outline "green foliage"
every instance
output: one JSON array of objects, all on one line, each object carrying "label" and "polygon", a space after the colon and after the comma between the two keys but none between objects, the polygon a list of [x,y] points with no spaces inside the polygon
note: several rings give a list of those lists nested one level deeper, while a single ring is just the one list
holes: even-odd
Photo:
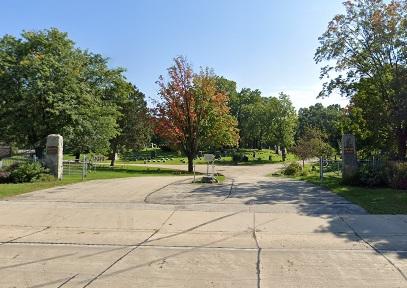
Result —
[{"label": "green foliage", "polygon": [[262,148],[266,146],[271,146],[278,145],[284,147],[289,147],[293,144],[297,118],[295,110],[288,96],[280,93],[279,97],[262,97],[258,90],[252,91],[248,89],[243,89],[239,94],[238,103],[231,102],[232,110],[236,110],[235,115],[239,121],[239,125],[241,141],[240,142],[241,146],[256,148]]},{"label": "green foliage", "polygon": [[26,162],[18,165],[15,169],[10,172],[9,178],[11,182],[16,183],[32,182],[37,180],[41,178],[42,175],[47,173],[48,171],[38,162]]},{"label": "green foliage", "polygon": [[283,173],[285,175],[294,176],[300,174],[300,173],[302,170],[302,169],[301,165],[297,162],[293,161],[288,166],[284,168]]},{"label": "green foliage", "polygon": [[308,129],[318,129],[326,135],[328,142],[330,146],[335,147],[339,152],[339,148],[338,144],[341,140],[343,132],[343,124],[344,110],[338,105],[332,105],[325,107],[320,103],[318,103],[307,108],[300,108],[298,114],[298,127],[297,131],[296,138],[299,139],[303,138]]},{"label": "green foliage", "polygon": [[390,162],[387,168],[386,169],[386,174],[388,183],[390,187],[397,189],[402,189],[407,190],[407,163],[405,162]]},{"label": "green foliage", "polygon": [[234,153],[232,156],[232,161],[236,163],[243,162],[248,162],[249,160],[248,156],[243,153]]},{"label": "green foliage", "polygon": [[0,134],[3,140],[9,143],[15,143],[21,147],[33,147],[37,150],[43,150],[46,135],[58,133],[64,136],[64,141],[67,147],[78,152],[106,152],[109,146],[109,140],[118,134],[117,118],[120,114],[115,101],[120,95],[115,94],[116,84],[124,80],[123,69],[112,69],[108,67],[107,59],[100,55],[81,50],[75,46],[73,41],[68,38],[67,34],[54,29],[31,32],[26,31],[21,34],[21,38],[7,35],[0,39]]},{"label": "green foliage", "polygon": [[320,185],[327,188],[348,200],[362,207],[371,214],[407,214],[407,193],[404,191],[388,188],[372,188],[366,187],[345,185],[342,181],[341,176],[336,173],[328,173],[324,174],[324,178],[322,183],[320,182],[319,173],[318,171],[314,171],[305,176],[295,176],[296,179],[306,181],[316,185]]},{"label": "green foliage", "polygon": [[[319,95],[326,96],[337,90],[351,98],[351,103],[349,110],[351,121],[348,122],[350,130],[359,136],[362,141],[363,145],[372,147],[374,151],[380,150],[397,156],[402,161],[406,156],[407,128],[407,96],[407,59],[406,54],[407,32],[407,2],[403,0],[386,1],[382,0],[356,0],[343,2],[347,13],[335,16],[329,24],[325,33],[319,39],[321,43],[315,55],[316,63],[325,61],[329,64],[321,69],[321,78],[328,79]],[[335,77],[330,77],[331,72],[335,73]]]},{"label": "green foliage", "polygon": [[363,164],[359,166],[358,175],[358,179],[360,182],[359,184],[369,187],[373,187],[380,186],[384,185],[386,181],[386,176],[384,172],[384,167],[381,165],[377,165]]},{"label": "green foliage", "polygon": [[0,171],[0,184],[7,183],[11,182],[10,181],[10,172],[6,171]]},{"label": "green foliage", "polygon": [[330,146],[327,140],[327,135],[319,129],[315,128],[306,128],[301,138],[297,142],[296,146],[293,147],[293,151],[300,159],[304,160],[309,159],[313,157],[319,157],[330,158],[335,152],[334,147]]},{"label": "green foliage", "polygon": [[112,139],[110,139],[111,166],[114,166],[115,159],[114,154],[130,150],[139,150],[149,143],[151,136],[152,130],[150,118],[144,94],[141,92],[134,86],[124,81],[121,85],[117,85],[116,93],[121,95],[121,97],[117,97],[116,104],[120,113],[118,119],[119,133]]}]

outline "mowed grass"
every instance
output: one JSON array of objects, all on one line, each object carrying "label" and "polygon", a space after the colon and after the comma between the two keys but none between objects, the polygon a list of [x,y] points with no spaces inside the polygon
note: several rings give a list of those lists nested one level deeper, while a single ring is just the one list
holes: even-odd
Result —
[{"label": "mowed grass", "polygon": [[62,180],[54,180],[28,183],[6,184],[0,184],[0,198],[8,197],[38,190],[44,189],[86,181],[102,179],[108,179],[132,177],[149,176],[164,176],[187,175],[192,175],[187,172],[164,168],[140,167],[134,166],[132,167],[117,167],[119,168],[101,167],[97,168],[96,171],[91,171],[82,181],[82,177],[78,172],[73,175],[65,175]]},{"label": "mowed grass", "polygon": [[[174,152],[166,152],[159,149],[155,149],[156,156],[153,160],[151,156],[153,149],[146,149],[133,154],[131,157],[124,155],[115,162],[118,164],[153,164],[176,165],[186,164],[188,160],[185,156],[181,156]],[[274,154],[274,150],[264,149],[260,150],[250,149],[240,149],[239,153],[247,155],[249,160],[248,162],[243,162],[235,163],[230,155],[215,161],[216,165],[251,165],[264,164],[281,163],[282,159],[281,155]],[[294,154],[288,153],[287,155],[286,162],[297,160]],[[198,157],[194,162],[196,164],[204,164],[208,163],[202,157]],[[63,159],[73,159],[73,156],[67,155]],[[149,161],[143,159],[148,159],[151,158]],[[271,156],[271,160],[269,160],[269,156]],[[109,163],[106,159],[105,163]],[[133,159],[137,157],[137,160]]]},{"label": "mowed grass", "polygon": [[407,191],[383,187],[375,188],[356,186],[344,185],[341,180],[341,175],[334,172],[325,173],[322,183],[320,182],[319,171],[315,171],[306,176],[294,176],[295,179],[306,181],[313,184],[328,188],[328,189],[350,201],[364,208],[368,212],[372,214],[407,214]]}]

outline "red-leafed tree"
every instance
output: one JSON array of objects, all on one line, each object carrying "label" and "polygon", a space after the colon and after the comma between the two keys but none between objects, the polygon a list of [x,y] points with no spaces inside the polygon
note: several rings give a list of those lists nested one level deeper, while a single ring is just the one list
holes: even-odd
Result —
[{"label": "red-leafed tree", "polygon": [[158,82],[160,88],[159,93],[161,100],[157,105],[155,112],[155,132],[164,139],[181,150],[188,157],[188,171],[193,172],[193,160],[199,150],[209,147],[223,146],[235,146],[238,142],[237,120],[229,114],[228,100],[228,96],[224,93],[217,89],[216,81],[216,77],[210,69],[201,69],[200,74],[195,74],[191,66],[184,57],[178,57],[174,59],[174,65],[168,68],[168,81],[161,75]]}]

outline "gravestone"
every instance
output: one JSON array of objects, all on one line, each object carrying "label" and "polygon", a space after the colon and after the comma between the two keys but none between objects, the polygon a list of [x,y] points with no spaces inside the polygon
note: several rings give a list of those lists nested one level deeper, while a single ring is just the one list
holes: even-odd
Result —
[{"label": "gravestone", "polygon": [[47,168],[49,168],[52,175],[59,179],[62,179],[63,173],[63,136],[56,134],[48,135],[46,145],[46,154],[45,163]]},{"label": "gravestone", "polygon": [[342,169],[342,177],[344,182],[353,182],[358,172],[358,164],[356,154],[355,136],[350,134],[344,134],[342,138],[342,158],[343,162]]}]

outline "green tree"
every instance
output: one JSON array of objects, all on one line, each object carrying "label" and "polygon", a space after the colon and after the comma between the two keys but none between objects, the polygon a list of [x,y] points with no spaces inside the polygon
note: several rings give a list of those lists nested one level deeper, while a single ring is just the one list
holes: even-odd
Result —
[{"label": "green tree", "polygon": [[67,145],[73,148],[78,152],[91,151],[106,151],[109,146],[109,140],[118,133],[118,126],[116,122],[118,115],[115,102],[110,100],[114,97],[112,93],[115,81],[122,78],[123,69],[110,69],[107,65],[107,60],[98,54],[94,54],[78,49],[66,34],[54,29],[35,32],[23,32],[20,39],[7,35],[0,39],[0,133],[4,141],[15,143],[21,147],[32,147],[36,149],[37,154],[41,155],[44,148],[46,136],[55,133],[62,134]]},{"label": "green tree", "polygon": [[310,128],[315,128],[320,130],[327,135],[329,143],[332,147],[334,147],[339,151],[340,148],[338,144],[341,140],[343,132],[343,116],[345,112],[340,106],[336,104],[325,107],[320,103],[318,103],[307,108],[300,108],[298,114],[298,126],[296,138],[299,139],[303,136],[306,130]]},{"label": "green tree", "polygon": [[294,107],[288,95],[281,93],[278,98],[274,98],[275,106],[276,106],[274,116],[271,120],[271,124],[273,130],[271,135],[274,143],[280,146],[288,148],[294,144],[294,139],[295,133],[297,126],[297,115]]},{"label": "green tree", "polygon": [[[398,158],[404,159],[406,155],[407,129],[407,80],[407,0],[394,0],[388,3],[382,0],[357,0],[345,2],[346,14],[336,15],[329,24],[326,32],[320,38],[320,47],[316,50],[315,59],[317,63],[324,61],[331,63],[321,69],[321,78],[329,77],[332,71],[337,75],[325,84],[320,96],[329,95],[333,90],[338,89],[344,94],[351,98],[366,87],[364,81],[369,81],[369,86],[374,86],[374,90],[380,98],[381,108],[389,110],[383,114],[389,116],[381,120],[391,124],[389,133],[397,144]],[[363,101],[371,101],[370,96]]]},{"label": "green tree", "polygon": [[260,98],[254,102],[243,105],[241,109],[241,114],[239,126],[240,126],[241,144],[247,147],[254,148],[261,148],[265,141],[265,138],[270,129],[269,123],[266,122],[266,113],[270,107],[267,104],[269,103],[268,98]]},{"label": "green tree", "polygon": [[303,169],[305,164],[305,160],[315,157],[322,158],[320,157],[327,158],[331,157],[334,153],[334,149],[327,141],[329,136],[318,128],[310,128],[306,127],[304,132],[298,140],[296,144],[292,149],[295,154],[302,160],[303,164]]},{"label": "green tree", "polygon": [[117,136],[110,140],[110,152],[111,166],[114,166],[116,158],[115,155],[126,150],[139,150],[149,143],[151,136],[152,129],[150,121],[149,111],[146,104],[143,93],[130,83],[125,82],[118,88],[116,93],[120,93],[124,96],[118,98],[118,104],[120,115],[118,119],[119,133]]}]

